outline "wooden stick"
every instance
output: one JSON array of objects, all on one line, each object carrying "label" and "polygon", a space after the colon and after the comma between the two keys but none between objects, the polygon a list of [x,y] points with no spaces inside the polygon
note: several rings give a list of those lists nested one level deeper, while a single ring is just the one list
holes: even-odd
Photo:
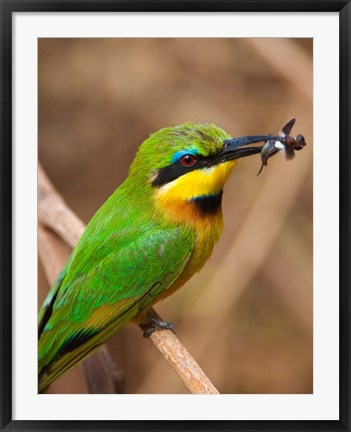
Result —
[{"label": "wooden stick", "polygon": [[[83,362],[82,366],[85,379],[90,393],[99,394],[124,393],[124,378],[123,374],[117,371],[111,358],[106,345],[103,345]],[[106,377],[103,380],[102,377]]]},{"label": "wooden stick", "polygon": [[[39,164],[38,175],[38,211],[39,223],[51,229],[56,233],[68,244],[73,248],[79,239],[84,230],[84,224],[67,206],[48,178]],[[214,386],[199,366],[173,333],[168,330],[159,330],[151,334],[149,339],[173,368],[191,393],[198,394],[220,394]],[[56,276],[58,272],[57,269],[49,257],[50,255],[48,251],[44,251],[39,254],[45,267],[55,268]],[[41,240],[43,231],[41,229],[39,238],[40,246],[44,246],[45,241]],[[100,370],[104,370],[104,366],[106,358],[100,360]]]},{"label": "wooden stick", "polygon": [[[207,377],[186,349],[171,330],[164,330],[160,331],[155,331],[148,337],[176,372],[179,377],[192,393],[197,394],[219,394]],[[138,325],[145,331],[149,328],[148,319],[150,315],[158,320],[162,320],[160,316],[153,309],[149,309],[146,319],[146,323],[142,322]]]},{"label": "wooden stick", "polygon": [[50,228],[55,232],[73,249],[81,236],[85,228],[84,224],[66,204],[49,179],[39,163],[38,172],[38,219],[41,224]]}]

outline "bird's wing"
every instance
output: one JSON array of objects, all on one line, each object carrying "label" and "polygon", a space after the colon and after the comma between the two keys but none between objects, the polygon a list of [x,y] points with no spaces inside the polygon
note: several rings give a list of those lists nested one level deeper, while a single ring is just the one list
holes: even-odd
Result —
[{"label": "bird's wing", "polygon": [[155,300],[155,297],[169,288],[181,273],[191,254],[194,243],[194,234],[177,229],[153,230],[133,239],[133,241],[115,251],[111,252],[93,266],[86,273],[74,271],[74,262],[59,281],[55,285],[57,290],[49,293],[52,303],[46,305],[46,314],[51,311],[51,316],[46,322],[39,339],[38,353],[39,357],[40,391],[64,372],[79,362],[94,349],[103,343],[127,322]]},{"label": "bird's wing", "polygon": [[58,276],[53,284],[50,289],[41,307],[38,314],[38,336],[40,336],[44,328],[46,323],[50,317],[52,313],[52,307],[55,301],[57,295],[64,279],[71,262],[72,255],[68,260],[65,266]]}]

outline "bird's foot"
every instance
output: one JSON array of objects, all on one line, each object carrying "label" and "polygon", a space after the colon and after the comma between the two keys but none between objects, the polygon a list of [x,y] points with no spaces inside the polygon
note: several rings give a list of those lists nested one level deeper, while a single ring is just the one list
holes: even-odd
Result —
[{"label": "bird's foot", "polygon": [[175,326],[170,322],[164,321],[151,307],[147,312],[142,322],[139,324],[144,332],[143,337],[147,338],[154,332],[160,330],[171,330],[175,335],[176,331]]}]

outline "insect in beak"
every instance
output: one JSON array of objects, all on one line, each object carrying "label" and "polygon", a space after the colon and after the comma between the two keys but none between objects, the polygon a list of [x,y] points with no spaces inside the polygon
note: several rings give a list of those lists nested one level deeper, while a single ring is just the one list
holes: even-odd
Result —
[{"label": "insect in beak", "polygon": [[259,171],[257,175],[261,173],[264,166],[267,166],[268,162],[268,159],[281,150],[286,160],[290,160],[294,158],[295,152],[301,150],[306,144],[305,139],[300,133],[295,138],[289,135],[297,119],[293,118],[284,124],[278,134],[280,138],[272,137],[266,141],[261,150],[261,156],[262,164]]}]

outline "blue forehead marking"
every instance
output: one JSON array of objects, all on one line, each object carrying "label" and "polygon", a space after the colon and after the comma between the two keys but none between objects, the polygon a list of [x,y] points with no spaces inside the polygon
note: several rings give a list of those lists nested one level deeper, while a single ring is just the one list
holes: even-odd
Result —
[{"label": "blue forehead marking", "polygon": [[176,162],[180,160],[182,156],[186,155],[187,154],[196,155],[199,153],[194,149],[184,149],[179,151],[174,154],[172,159],[172,163]]}]

